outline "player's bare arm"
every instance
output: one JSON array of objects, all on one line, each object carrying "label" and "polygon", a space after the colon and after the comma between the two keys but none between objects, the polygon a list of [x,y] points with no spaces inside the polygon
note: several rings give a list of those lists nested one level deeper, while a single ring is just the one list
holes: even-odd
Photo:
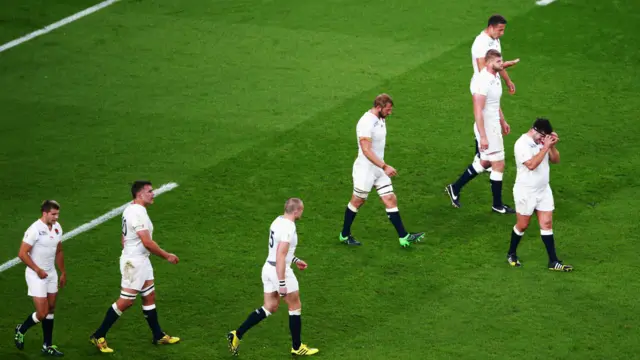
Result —
[{"label": "player's bare arm", "polygon": [[36,272],[39,278],[44,279],[48,276],[47,272],[42,269],[36,265],[29,254],[32,248],[30,244],[22,242],[21,246],[19,250],[18,256],[21,261],[35,272]]},{"label": "player's bare arm", "polygon": [[179,260],[177,256],[173,254],[167,252],[161,248],[159,246],[156,242],[152,240],[148,230],[143,230],[135,232],[140,238],[145,248],[155,255],[163,258],[173,264],[177,264]]},{"label": "player's bare arm", "polygon": [[286,281],[285,283],[286,257],[290,246],[291,245],[287,242],[282,241],[278,245],[276,256],[276,273],[278,278],[279,284],[279,293],[283,296],[287,294]]},{"label": "player's bare arm", "polygon": [[[550,148],[549,153],[549,161],[552,163],[556,164],[560,162],[560,154],[554,143],[554,145]],[[552,132],[550,136],[556,138],[556,144],[559,140],[557,133],[553,132]]]},{"label": "player's bare arm", "polygon": [[543,160],[545,156],[555,144],[557,142],[557,138],[549,137],[545,139],[543,147],[540,152],[538,152],[535,156],[528,160],[523,163],[529,170],[535,170],[540,164]]},{"label": "player's bare arm", "polygon": [[66,271],[64,261],[64,255],[62,246],[62,242],[59,242],[57,246],[55,258],[56,265],[59,271],[60,271],[59,282],[59,287],[62,288],[66,285]]},{"label": "player's bare arm", "polygon": [[476,61],[478,67],[478,71],[480,71],[485,67],[486,63],[485,58],[483,57],[481,58],[477,58]]},{"label": "player's bare arm", "polygon": [[397,175],[397,171],[392,166],[388,165],[375,154],[372,149],[372,142],[371,138],[365,137],[360,137],[359,142],[363,153],[367,158],[370,161],[375,165],[383,169],[383,170],[387,176],[393,176]]},{"label": "player's bare arm", "polygon": [[[500,76],[504,79],[506,85],[507,85],[509,92],[511,95],[515,94],[516,89],[514,84],[511,80],[506,70],[505,69],[504,64],[510,62],[503,62],[503,68],[504,69],[499,72]],[[514,64],[510,65],[511,66]]]},{"label": "player's bare arm", "polygon": [[488,149],[489,144],[488,142],[484,125],[483,111],[486,103],[486,96],[478,94],[473,94],[473,100],[474,116],[480,136],[480,142],[479,146],[481,151]]},{"label": "player's bare arm", "polygon": [[500,107],[499,111],[500,117],[500,122],[503,133],[503,135],[508,135],[510,132],[510,127],[508,123],[506,121],[502,110]]}]

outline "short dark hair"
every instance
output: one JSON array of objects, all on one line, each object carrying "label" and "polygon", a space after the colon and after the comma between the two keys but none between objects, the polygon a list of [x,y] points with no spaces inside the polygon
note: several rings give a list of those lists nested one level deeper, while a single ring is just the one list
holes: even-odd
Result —
[{"label": "short dark hair", "polygon": [[552,126],[549,120],[545,118],[537,118],[533,124],[532,128],[538,132],[542,134],[547,135],[552,134],[553,130]]},{"label": "short dark hair", "polygon": [[58,202],[54,200],[45,200],[41,205],[41,212],[46,213],[50,212],[53,209],[59,210],[60,208],[60,206]]},{"label": "short dark hair", "polygon": [[488,50],[485,56],[485,62],[488,62],[493,59],[502,57],[501,53],[499,51],[494,49],[489,49],[491,50]]},{"label": "short dark hair", "polygon": [[393,107],[393,101],[390,95],[384,93],[379,95],[375,98],[374,103],[373,102],[374,107],[378,107],[384,108],[389,102]]},{"label": "short dark hair", "polygon": [[500,24],[507,24],[507,22],[506,18],[501,15],[497,14],[494,14],[489,18],[487,26],[496,26]]},{"label": "short dark hair", "polygon": [[138,193],[147,185],[151,185],[153,184],[149,181],[145,180],[137,180],[132,184],[131,188],[131,192],[133,199],[135,199]]}]

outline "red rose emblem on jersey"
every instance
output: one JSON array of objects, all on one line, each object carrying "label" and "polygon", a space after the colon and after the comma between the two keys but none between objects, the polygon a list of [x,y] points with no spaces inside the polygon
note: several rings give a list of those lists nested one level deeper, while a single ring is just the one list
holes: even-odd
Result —
[{"label": "red rose emblem on jersey", "polygon": [[59,234],[59,229],[55,229],[55,233],[58,234]]}]

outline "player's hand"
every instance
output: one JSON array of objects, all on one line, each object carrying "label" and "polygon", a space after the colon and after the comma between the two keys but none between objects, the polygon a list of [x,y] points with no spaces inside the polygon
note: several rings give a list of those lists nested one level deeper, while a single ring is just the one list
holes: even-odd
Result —
[{"label": "player's hand", "polygon": [[286,286],[282,287],[279,287],[279,290],[278,291],[281,297],[283,297],[287,295],[287,290]]},{"label": "player's hand", "polygon": [[488,150],[489,144],[488,139],[485,137],[481,137],[479,146],[480,150],[480,151],[484,151]]},{"label": "player's hand", "polygon": [[397,173],[396,169],[386,164],[383,166],[383,170],[386,175],[390,177],[396,176],[397,174]]},{"label": "player's hand", "polygon": [[505,136],[509,134],[510,132],[510,125],[505,121],[502,126],[502,131]]},{"label": "player's hand", "polygon": [[39,268],[36,273],[40,279],[44,279],[48,277],[48,276],[47,272],[42,269]]},{"label": "player's hand", "polygon": [[298,260],[300,261],[296,262],[296,266],[297,266],[299,270],[305,270],[307,267],[308,266],[307,263],[302,260]]},{"label": "player's hand", "polygon": [[66,272],[62,272],[60,275],[59,280],[59,288],[64,288],[66,284]]},{"label": "player's hand", "polygon": [[516,91],[516,88],[514,83],[510,81],[506,83],[508,84],[507,85],[510,95],[514,95]]},{"label": "player's hand", "polygon": [[555,132],[553,132],[549,135],[553,137],[555,137],[559,142],[559,137],[557,133]]},{"label": "player's hand", "polygon": [[179,262],[179,258],[174,254],[169,253],[166,259],[169,263],[176,264]]},{"label": "player's hand", "polygon": [[548,149],[552,148],[558,142],[558,138],[551,135],[547,135],[549,136],[545,136],[543,146]]}]

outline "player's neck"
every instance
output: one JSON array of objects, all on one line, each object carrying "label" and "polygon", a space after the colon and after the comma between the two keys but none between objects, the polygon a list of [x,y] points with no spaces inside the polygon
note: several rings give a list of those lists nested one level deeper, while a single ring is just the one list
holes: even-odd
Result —
[{"label": "player's neck", "polygon": [[139,199],[134,199],[133,204],[142,205],[140,206],[146,207],[146,205],[143,200]]},{"label": "player's neck", "polygon": [[288,214],[284,213],[282,217],[293,222],[297,221],[296,220],[294,215],[292,214]]},{"label": "player's neck", "polygon": [[492,36],[491,35],[487,27],[484,31],[484,33],[492,39],[494,40],[496,39]]},{"label": "player's neck", "polygon": [[40,218],[40,221],[44,223],[49,229],[50,231],[52,228],[53,224],[47,223],[45,218],[44,216]]},{"label": "player's neck", "polygon": [[375,118],[382,119],[379,115],[379,112],[378,115],[375,107],[369,110],[369,112],[375,116],[377,117]]},{"label": "player's neck", "polygon": [[484,68],[488,71],[487,72],[494,76],[496,76],[497,72],[496,70],[491,67],[484,66],[486,67]]}]

